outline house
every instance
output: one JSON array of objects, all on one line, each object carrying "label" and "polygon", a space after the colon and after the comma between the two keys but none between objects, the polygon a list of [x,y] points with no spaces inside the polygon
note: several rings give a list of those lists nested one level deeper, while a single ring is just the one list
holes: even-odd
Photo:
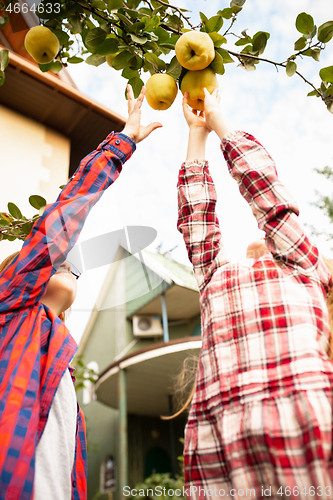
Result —
[{"label": "house", "polygon": [[[59,186],[65,184],[78,166],[81,159],[93,150],[112,130],[121,131],[126,121],[123,117],[96,102],[79,91],[66,70],[61,70],[57,76],[50,72],[42,73],[37,65],[23,48],[24,38],[29,28],[38,24],[38,18],[31,12],[25,13],[19,12],[10,14],[10,21],[0,32],[0,49],[9,49],[9,64],[5,71],[5,82],[0,88],[0,144],[1,156],[0,211],[6,211],[8,201],[12,202],[19,206],[24,215],[32,216],[35,212],[29,204],[28,199],[31,194],[39,194],[49,202],[55,200],[59,193]],[[21,245],[18,241],[12,242],[2,241],[0,247],[0,261],[9,254],[19,249]]]},{"label": "house", "polygon": [[[174,410],[174,388],[175,378],[182,368],[184,359],[192,355],[197,356],[201,346],[201,337],[199,295],[197,284],[191,269],[164,256],[143,250],[134,254],[120,244],[80,343],[78,354],[86,365],[96,370],[100,374],[93,390],[90,385],[77,395],[87,421],[88,451],[88,500],[92,499],[98,490],[112,492],[114,499],[121,500],[124,486],[133,486],[155,472],[179,472],[177,458],[182,452],[183,447],[179,439],[183,437],[186,418],[184,414],[171,421],[161,420],[160,416],[172,414]],[[109,488],[105,488],[105,463],[110,463]]]}]

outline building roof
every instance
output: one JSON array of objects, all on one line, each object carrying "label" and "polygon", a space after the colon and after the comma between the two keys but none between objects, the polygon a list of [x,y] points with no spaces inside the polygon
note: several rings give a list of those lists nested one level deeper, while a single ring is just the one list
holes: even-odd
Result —
[{"label": "building roof", "polygon": [[4,29],[0,30],[0,49],[9,49],[9,64],[5,71],[6,82],[0,87],[0,104],[37,121],[61,133],[70,139],[71,143],[70,168],[68,175],[72,175],[78,166],[81,159],[95,149],[98,144],[112,131],[120,131],[125,126],[125,118],[86,96],[77,89],[65,73],[61,78],[51,72],[43,73],[22,47],[25,34],[29,28],[23,19],[19,19],[21,31],[13,32],[9,23]]},{"label": "building roof", "polygon": [[197,281],[196,280],[191,267],[185,265],[178,262],[173,259],[168,257],[164,254],[150,252],[145,250],[144,253],[151,257],[163,268],[164,273],[167,273],[170,278],[176,283],[181,286],[188,288],[195,291],[198,291]]},{"label": "building roof", "polygon": [[169,415],[169,396],[175,393],[175,380],[180,371],[185,359],[192,357],[198,358],[202,343],[201,339],[196,339],[191,336],[166,343],[158,343],[125,356],[112,364],[100,374],[95,386],[97,400],[113,408],[119,408],[118,376],[121,369],[126,369],[126,401],[128,413],[152,416]]}]

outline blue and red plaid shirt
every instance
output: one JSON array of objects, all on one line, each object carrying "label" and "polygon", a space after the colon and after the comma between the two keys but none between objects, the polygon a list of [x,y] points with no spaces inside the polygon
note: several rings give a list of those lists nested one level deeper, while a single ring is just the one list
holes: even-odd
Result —
[{"label": "blue and red plaid shirt", "polygon": [[182,233],[198,284],[200,292],[202,331],[202,347],[197,370],[196,389],[192,402],[191,416],[195,415],[195,408],[212,407],[235,399],[241,402],[284,395],[301,390],[330,389],[333,385],[333,366],[328,356],[330,335],[326,296],[332,287],[332,279],[316,247],[305,234],[297,219],[298,209],[296,202],[278,179],[273,159],[254,137],[244,132],[236,132],[227,134],[221,145],[231,176],[237,181],[241,195],[249,204],[260,228],[266,233],[266,244],[269,251],[258,259],[245,259],[238,263],[230,262],[222,242],[218,218],[215,210],[217,193],[206,160],[188,160],[180,169],[178,183],[178,229]]},{"label": "blue and red plaid shirt", "polygon": [[[50,309],[39,302],[46,290],[49,279],[66,259],[67,254],[74,246],[89,212],[105,190],[114,182],[121,172],[123,163],[130,157],[135,149],[135,143],[125,135],[112,133],[92,153],[83,159],[78,169],[62,191],[55,203],[47,205],[43,214],[34,225],[19,254],[0,276],[0,500],[29,500],[33,498],[36,447],[45,427],[53,398],[62,377],[77,349],[77,345],[66,327]],[[86,498],[86,445],[84,416],[78,407],[76,445],[72,479],[72,499],[81,500]]]}]

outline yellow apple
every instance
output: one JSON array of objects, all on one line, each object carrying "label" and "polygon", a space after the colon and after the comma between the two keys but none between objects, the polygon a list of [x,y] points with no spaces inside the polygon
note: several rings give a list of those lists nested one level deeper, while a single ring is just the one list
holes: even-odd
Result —
[{"label": "yellow apple", "polygon": [[25,38],[24,44],[27,51],[33,58],[37,63],[41,64],[45,64],[51,62],[57,54],[59,50],[59,41],[56,35],[48,28],[44,26],[35,26],[29,30]]},{"label": "yellow apple", "polygon": [[183,95],[187,91],[189,94],[188,99],[188,103],[191,108],[201,111],[204,110],[204,93],[203,89],[206,88],[210,94],[216,88],[218,88],[218,82],[215,73],[209,68],[198,71],[188,71],[183,78],[181,84],[181,91]]},{"label": "yellow apple", "polygon": [[169,75],[165,73],[156,73],[149,78],[146,84],[146,92],[145,96],[148,103],[153,109],[158,110],[163,110],[167,109],[171,106],[175,99],[178,91],[177,85],[174,79]]},{"label": "yellow apple", "polygon": [[116,52],[116,53],[108,55],[106,55],[106,60],[107,64],[111,67],[113,67],[113,61],[115,58],[119,53],[120,52]]},{"label": "yellow apple", "polygon": [[193,71],[205,69],[213,60],[215,57],[215,53],[214,44],[210,36],[206,33],[193,30],[185,33],[178,39],[175,45],[175,51],[178,62],[185,68]]}]

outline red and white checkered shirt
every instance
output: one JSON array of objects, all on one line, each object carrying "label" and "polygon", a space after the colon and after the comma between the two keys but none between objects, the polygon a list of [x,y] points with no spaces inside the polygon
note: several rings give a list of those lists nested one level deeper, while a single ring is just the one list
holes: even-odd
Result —
[{"label": "red and white checkered shirt", "polygon": [[333,380],[331,362],[328,356],[330,334],[326,301],[326,296],[332,285],[332,279],[316,248],[304,233],[297,220],[298,206],[278,179],[274,163],[269,154],[253,136],[240,131],[227,134],[221,145],[231,175],[238,183],[241,194],[249,204],[260,228],[266,233],[266,242],[269,252],[258,259],[246,259],[238,263],[230,262],[223,247],[217,216],[215,212],[216,196],[214,184],[209,172],[208,163],[202,160],[187,161],[180,169],[178,184],[178,200],[179,208],[178,229],[183,235],[200,291],[202,326],[202,347],[197,371],[196,390],[192,403],[192,411],[203,405],[208,408],[233,399],[243,401],[285,395],[300,390],[331,388]]}]

